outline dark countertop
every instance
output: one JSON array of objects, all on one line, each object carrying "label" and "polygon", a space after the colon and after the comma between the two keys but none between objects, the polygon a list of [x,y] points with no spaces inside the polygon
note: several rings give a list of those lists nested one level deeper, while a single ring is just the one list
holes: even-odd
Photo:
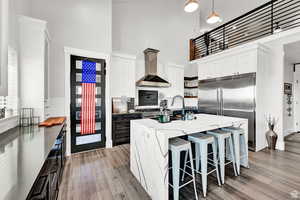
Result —
[{"label": "dark countertop", "polygon": [[0,135],[0,200],[25,200],[47,157],[54,144],[57,137],[63,127],[63,124],[48,128],[33,126],[35,127],[23,127],[21,128],[17,127],[6,132]]},{"label": "dark countertop", "polygon": [[142,112],[136,112],[138,111],[132,113],[126,112],[128,113],[112,113],[112,115],[131,115],[138,114],[142,114]]}]

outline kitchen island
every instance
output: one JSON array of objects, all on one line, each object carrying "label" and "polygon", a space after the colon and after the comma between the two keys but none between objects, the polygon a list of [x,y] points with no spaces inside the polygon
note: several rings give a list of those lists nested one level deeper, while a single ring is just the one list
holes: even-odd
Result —
[{"label": "kitchen island", "polygon": [[[204,114],[197,114],[195,120],[187,121],[183,121],[179,120],[168,123],[162,124],[155,120],[149,119],[132,120],[130,126],[131,133],[130,136],[131,143],[130,148],[130,167],[131,171],[149,195],[154,200],[165,200],[169,199],[169,154],[168,149],[169,143],[169,139],[172,138],[215,129],[232,126],[239,127],[245,130],[246,138],[248,138],[248,120],[246,119],[221,116]],[[241,165],[247,167],[246,159],[241,159]]]}]

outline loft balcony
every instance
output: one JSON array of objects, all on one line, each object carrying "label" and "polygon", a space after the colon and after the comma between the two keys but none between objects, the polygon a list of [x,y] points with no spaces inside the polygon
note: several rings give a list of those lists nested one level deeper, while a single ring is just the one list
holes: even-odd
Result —
[{"label": "loft balcony", "polygon": [[190,40],[190,61],[199,59],[249,42],[265,37],[284,31],[292,29],[300,26],[300,0],[272,0],[218,27],[196,38]]}]

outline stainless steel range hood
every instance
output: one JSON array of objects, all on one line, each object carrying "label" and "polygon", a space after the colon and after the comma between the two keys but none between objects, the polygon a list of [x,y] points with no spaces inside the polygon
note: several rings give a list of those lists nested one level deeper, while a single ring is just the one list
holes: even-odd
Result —
[{"label": "stainless steel range hood", "polygon": [[145,76],[143,77],[138,81],[137,81],[136,85],[140,87],[170,87],[171,85],[170,83],[157,75],[157,55],[159,51],[159,50],[148,48],[145,51],[144,49],[145,59]]}]

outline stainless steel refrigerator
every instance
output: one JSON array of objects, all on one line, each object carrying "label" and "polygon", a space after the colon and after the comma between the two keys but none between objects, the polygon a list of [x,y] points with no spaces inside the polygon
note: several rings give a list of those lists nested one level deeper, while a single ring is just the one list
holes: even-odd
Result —
[{"label": "stainless steel refrigerator", "polygon": [[198,102],[199,112],[202,113],[220,115],[236,117],[247,118],[249,126],[248,133],[248,142],[250,150],[255,150],[255,107],[256,73],[247,73],[249,74],[244,74],[212,79],[202,80],[199,81],[198,98]]}]

